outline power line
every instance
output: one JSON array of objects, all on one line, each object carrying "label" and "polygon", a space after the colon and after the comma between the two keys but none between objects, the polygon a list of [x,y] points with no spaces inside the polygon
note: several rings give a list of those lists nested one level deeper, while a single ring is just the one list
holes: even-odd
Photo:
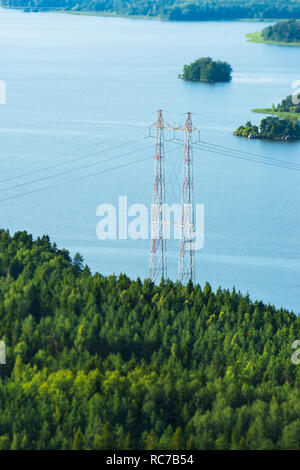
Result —
[{"label": "power line", "polygon": [[34,190],[19,194],[11,196],[8,197],[0,200],[0,202],[2,202],[13,199],[21,197],[27,195],[42,191],[56,187],[69,184],[75,182],[79,181],[83,179],[95,176],[119,169],[139,163],[150,159],[154,157],[151,156],[150,157],[146,157],[135,161],[126,163],[115,167],[106,169],[99,172],[87,175],[82,176],[62,183],[57,183],[53,185],[36,189]]},{"label": "power line", "polygon": [[[1,175],[4,174],[11,173],[11,171],[16,171],[26,169],[30,166],[34,166],[35,168],[36,164],[39,164],[44,162],[48,162],[52,157],[53,156],[48,156],[48,157],[41,159],[37,160],[39,161],[27,162],[25,165],[19,166],[13,169],[5,170],[1,170]],[[99,146],[99,142],[95,143],[87,146],[86,145],[82,146],[82,145],[78,146],[71,151],[76,152],[82,152],[80,151],[91,149]],[[48,143],[49,144],[42,147],[42,151],[43,151],[48,148],[51,148],[52,144]],[[106,138],[104,143],[114,141],[116,140],[113,138],[106,139],[108,138]],[[31,151],[29,154],[24,155],[24,157],[27,157],[32,155]],[[144,137],[140,138],[143,139]]]},{"label": "power line", "polygon": [[[295,163],[289,162],[285,162],[282,160],[278,160],[278,162],[282,162],[284,164],[276,163],[276,159],[272,159],[272,157],[264,157],[254,154],[249,154],[256,156],[252,158],[243,155],[239,150],[231,149],[227,151],[217,149],[213,149],[202,146],[198,144],[194,144],[194,147],[217,155],[220,155],[247,161],[263,164],[270,166],[282,168],[287,169],[294,171],[300,171],[300,165],[298,168]],[[179,139],[170,139],[169,141],[177,144],[182,145],[182,141],[179,141]],[[215,144],[209,144],[215,146]]]},{"label": "power line", "polygon": [[274,161],[275,163],[279,163],[293,165],[300,168],[300,164],[294,162],[290,162],[285,160],[275,159],[273,157],[265,156],[240,150],[238,150],[228,147],[210,143],[201,140],[200,142],[203,144],[218,148],[237,153],[255,157],[265,159],[269,161]]},{"label": "power line", "polygon": [[134,151],[129,152],[104,160],[99,161],[92,163],[79,167],[51,175],[45,176],[41,178],[27,182],[18,184],[7,188],[4,188],[0,189],[0,192],[8,191],[10,190],[19,188],[25,186],[43,181],[72,173],[76,171],[92,167],[101,164],[106,163],[119,158],[130,155],[137,152],[138,151],[144,150],[149,148],[149,145],[142,147],[134,150]]},{"label": "power line", "polygon": [[[93,157],[106,152],[115,150],[124,146],[127,145],[131,144],[144,139],[144,137],[136,139],[121,144],[119,145],[108,148],[101,150],[82,156],[59,163],[50,166],[35,170],[29,172],[24,174],[12,176],[12,177],[0,180],[0,183],[7,182],[16,179],[28,176],[55,168],[64,166],[74,162]],[[89,148],[91,147],[86,147]]]},{"label": "power line", "polygon": [[300,168],[296,168],[291,166],[278,164],[264,160],[256,158],[252,158],[235,154],[235,153],[221,151],[216,149],[211,149],[204,147],[202,147],[198,145],[197,148],[211,153],[238,159],[241,160],[249,161],[254,163],[258,163],[274,167],[282,168],[287,169],[294,171],[300,171]]}]

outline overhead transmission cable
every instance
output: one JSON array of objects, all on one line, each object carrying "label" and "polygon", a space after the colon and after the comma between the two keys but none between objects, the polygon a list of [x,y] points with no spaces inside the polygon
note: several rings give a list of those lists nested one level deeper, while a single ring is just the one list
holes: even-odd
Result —
[{"label": "overhead transmission cable", "polygon": [[[25,168],[28,168],[28,166],[36,166],[37,162],[39,164],[47,161],[48,162],[51,157],[52,156],[48,156],[48,157],[32,162],[27,162],[25,165],[19,166],[13,170],[16,171],[21,170]],[[78,146],[72,151],[76,152],[93,148],[99,146],[99,142],[86,146]],[[1,174],[6,174],[11,172],[12,170],[8,169],[3,171],[1,169]],[[50,148],[52,144],[47,144],[49,145],[43,146],[42,151],[43,151],[48,148]],[[105,139],[105,142],[110,142],[115,140],[111,138],[109,139]],[[31,153],[26,155],[24,156],[26,157],[30,156],[33,154]],[[143,139],[144,137],[140,138]]]},{"label": "overhead transmission cable", "polygon": [[74,172],[84,169],[99,165],[105,163],[110,162],[119,158],[127,156],[132,154],[149,148],[149,145],[147,145],[126,153],[95,162],[87,164],[83,166],[66,170],[62,172],[56,173],[52,175],[48,175],[37,179],[22,183],[17,184],[6,188],[1,188],[0,191],[1,192],[12,190],[21,187],[36,183],[61,176],[67,175]]},{"label": "overhead transmission cable", "polygon": [[300,164],[297,163],[284,160],[276,159],[272,157],[266,156],[261,155],[244,151],[235,149],[229,147],[218,145],[219,144],[214,144],[200,140],[200,143],[203,144],[208,145],[208,146],[217,148],[222,149],[236,153],[252,156],[259,158],[266,159],[269,161],[274,161],[275,163],[279,163],[293,165],[300,168]]},{"label": "overhead transmission cable", "polygon": [[2,202],[13,199],[21,197],[27,195],[53,188],[59,186],[65,185],[82,180],[83,179],[95,176],[126,167],[145,161],[151,159],[153,159],[153,156],[149,156],[132,162],[128,162],[118,166],[111,168],[106,169],[99,172],[81,176],[65,182],[56,183],[56,184],[50,186],[39,188],[38,188],[34,190],[19,194],[6,197],[7,198],[0,199],[0,202]]},{"label": "overhead transmission cable", "polygon": [[[227,147],[222,146],[218,146],[215,144],[209,144],[210,146],[219,147],[221,148],[208,148],[202,145],[202,141],[199,143],[194,143],[194,148],[215,154],[248,161],[255,163],[265,164],[265,165],[287,169],[295,171],[300,171],[300,165],[289,161],[274,159],[271,157],[262,156],[257,154],[246,152],[241,151]],[[171,142],[182,145],[182,141],[179,141],[179,139],[170,139],[169,142]],[[250,157],[251,154],[254,157]],[[226,147],[228,150],[225,151]],[[208,145],[208,143],[205,144]]]},{"label": "overhead transmission cable", "polygon": [[300,167],[297,167],[285,164],[286,165],[280,164],[278,164],[272,161],[268,161],[268,159],[264,159],[244,156],[231,152],[227,152],[216,149],[211,149],[203,146],[195,145],[195,148],[198,148],[199,150],[203,150],[211,153],[238,159],[240,160],[249,161],[255,163],[263,164],[265,165],[287,169],[294,171],[300,171]]},{"label": "overhead transmission cable", "polygon": [[45,171],[59,167],[60,167],[85,159],[93,157],[106,152],[115,150],[122,147],[136,142],[145,139],[144,137],[136,139],[135,139],[118,145],[91,153],[62,162],[57,163],[53,165],[35,170],[22,174],[13,176],[11,177],[0,180],[0,183],[7,182],[16,179],[28,176]]}]

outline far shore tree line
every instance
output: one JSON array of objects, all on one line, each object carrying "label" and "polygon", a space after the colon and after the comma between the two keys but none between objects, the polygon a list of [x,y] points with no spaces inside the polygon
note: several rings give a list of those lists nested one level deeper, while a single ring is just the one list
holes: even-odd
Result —
[{"label": "far shore tree line", "polygon": [[143,16],[156,17],[168,20],[181,21],[231,20],[242,19],[287,19],[300,18],[300,0],[261,0],[257,1],[249,0],[140,0],[128,0],[124,1],[118,0],[57,0],[54,2],[51,0],[2,0],[2,6],[20,8],[30,11],[61,10],[80,12],[94,12],[100,14],[132,16]]}]

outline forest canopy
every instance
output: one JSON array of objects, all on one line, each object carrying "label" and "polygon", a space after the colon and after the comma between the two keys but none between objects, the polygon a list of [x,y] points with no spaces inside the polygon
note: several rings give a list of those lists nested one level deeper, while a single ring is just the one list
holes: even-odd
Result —
[{"label": "forest canopy", "polygon": [[1,0],[2,6],[24,8],[35,11],[39,10],[56,9],[79,11],[90,11],[99,13],[138,16],[149,16],[178,21],[225,20],[246,18],[257,19],[285,19],[300,18],[300,0],[197,0],[128,0],[124,1],[118,0]]},{"label": "forest canopy", "polygon": [[209,284],[203,286],[162,281],[158,286],[149,281],[131,280],[125,275],[104,277],[98,273],[92,274],[79,254],[72,259],[66,250],[60,249],[45,236],[35,240],[24,231],[11,236],[6,230],[0,230],[0,338],[7,346],[6,364],[0,366],[0,449],[300,449],[300,368],[291,361],[292,343],[300,337],[300,318],[291,312],[255,301],[235,290],[218,289],[214,294]]},{"label": "forest canopy", "polygon": [[290,20],[292,21],[283,21],[276,24],[263,29],[262,34],[263,39],[267,41],[271,41],[291,43],[295,43],[300,42],[300,21]]},{"label": "forest canopy", "polygon": [[231,66],[227,62],[215,61],[208,57],[209,58],[202,58],[198,59],[189,65],[184,65],[183,74],[179,77],[189,81],[197,81],[214,83],[215,82],[227,82],[231,80],[231,76],[232,70]]}]

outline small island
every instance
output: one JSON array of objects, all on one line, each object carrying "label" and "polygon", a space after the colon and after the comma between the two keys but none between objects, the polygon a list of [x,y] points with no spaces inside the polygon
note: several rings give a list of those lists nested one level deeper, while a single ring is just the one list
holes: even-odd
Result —
[{"label": "small island", "polygon": [[247,137],[249,139],[265,139],[277,141],[285,141],[300,140],[300,122],[296,120],[291,118],[281,119],[278,117],[271,117],[271,116],[262,120],[259,126],[253,125],[249,120],[245,126],[241,126],[233,132],[235,136]]},{"label": "small island", "polygon": [[221,82],[229,82],[232,77],[232,67],[226,62],[219,61],[215,61],[208,57],[209,58],[202,58],[198,59],[189,65],[184,65],[183,74],[178,77],[188,81],[197,81],[210,83]]},{"label": "small island", "polygon": [[300,46],[300,21],[294,20],[290,20],[288,21],[282,21],[272,26],[267,27],[262,30],[262,32],[254,33],[250,33],[246,35],[249,42],[254,42],[259,43],[279,45],[294,46]]},{"label": "small island", "polygon": [[282,118],[291,117],[300,120],[300,94],[299,94],[296,101],[299,101],[299,104],[296,104],[295,99],[293,101],[293,96],[289,95],[286,99],[283,99],[281,103],[276,106],[273,103],[272,108],[265,108],[253,109],[252,112],[260,113],[276,115]]}]

